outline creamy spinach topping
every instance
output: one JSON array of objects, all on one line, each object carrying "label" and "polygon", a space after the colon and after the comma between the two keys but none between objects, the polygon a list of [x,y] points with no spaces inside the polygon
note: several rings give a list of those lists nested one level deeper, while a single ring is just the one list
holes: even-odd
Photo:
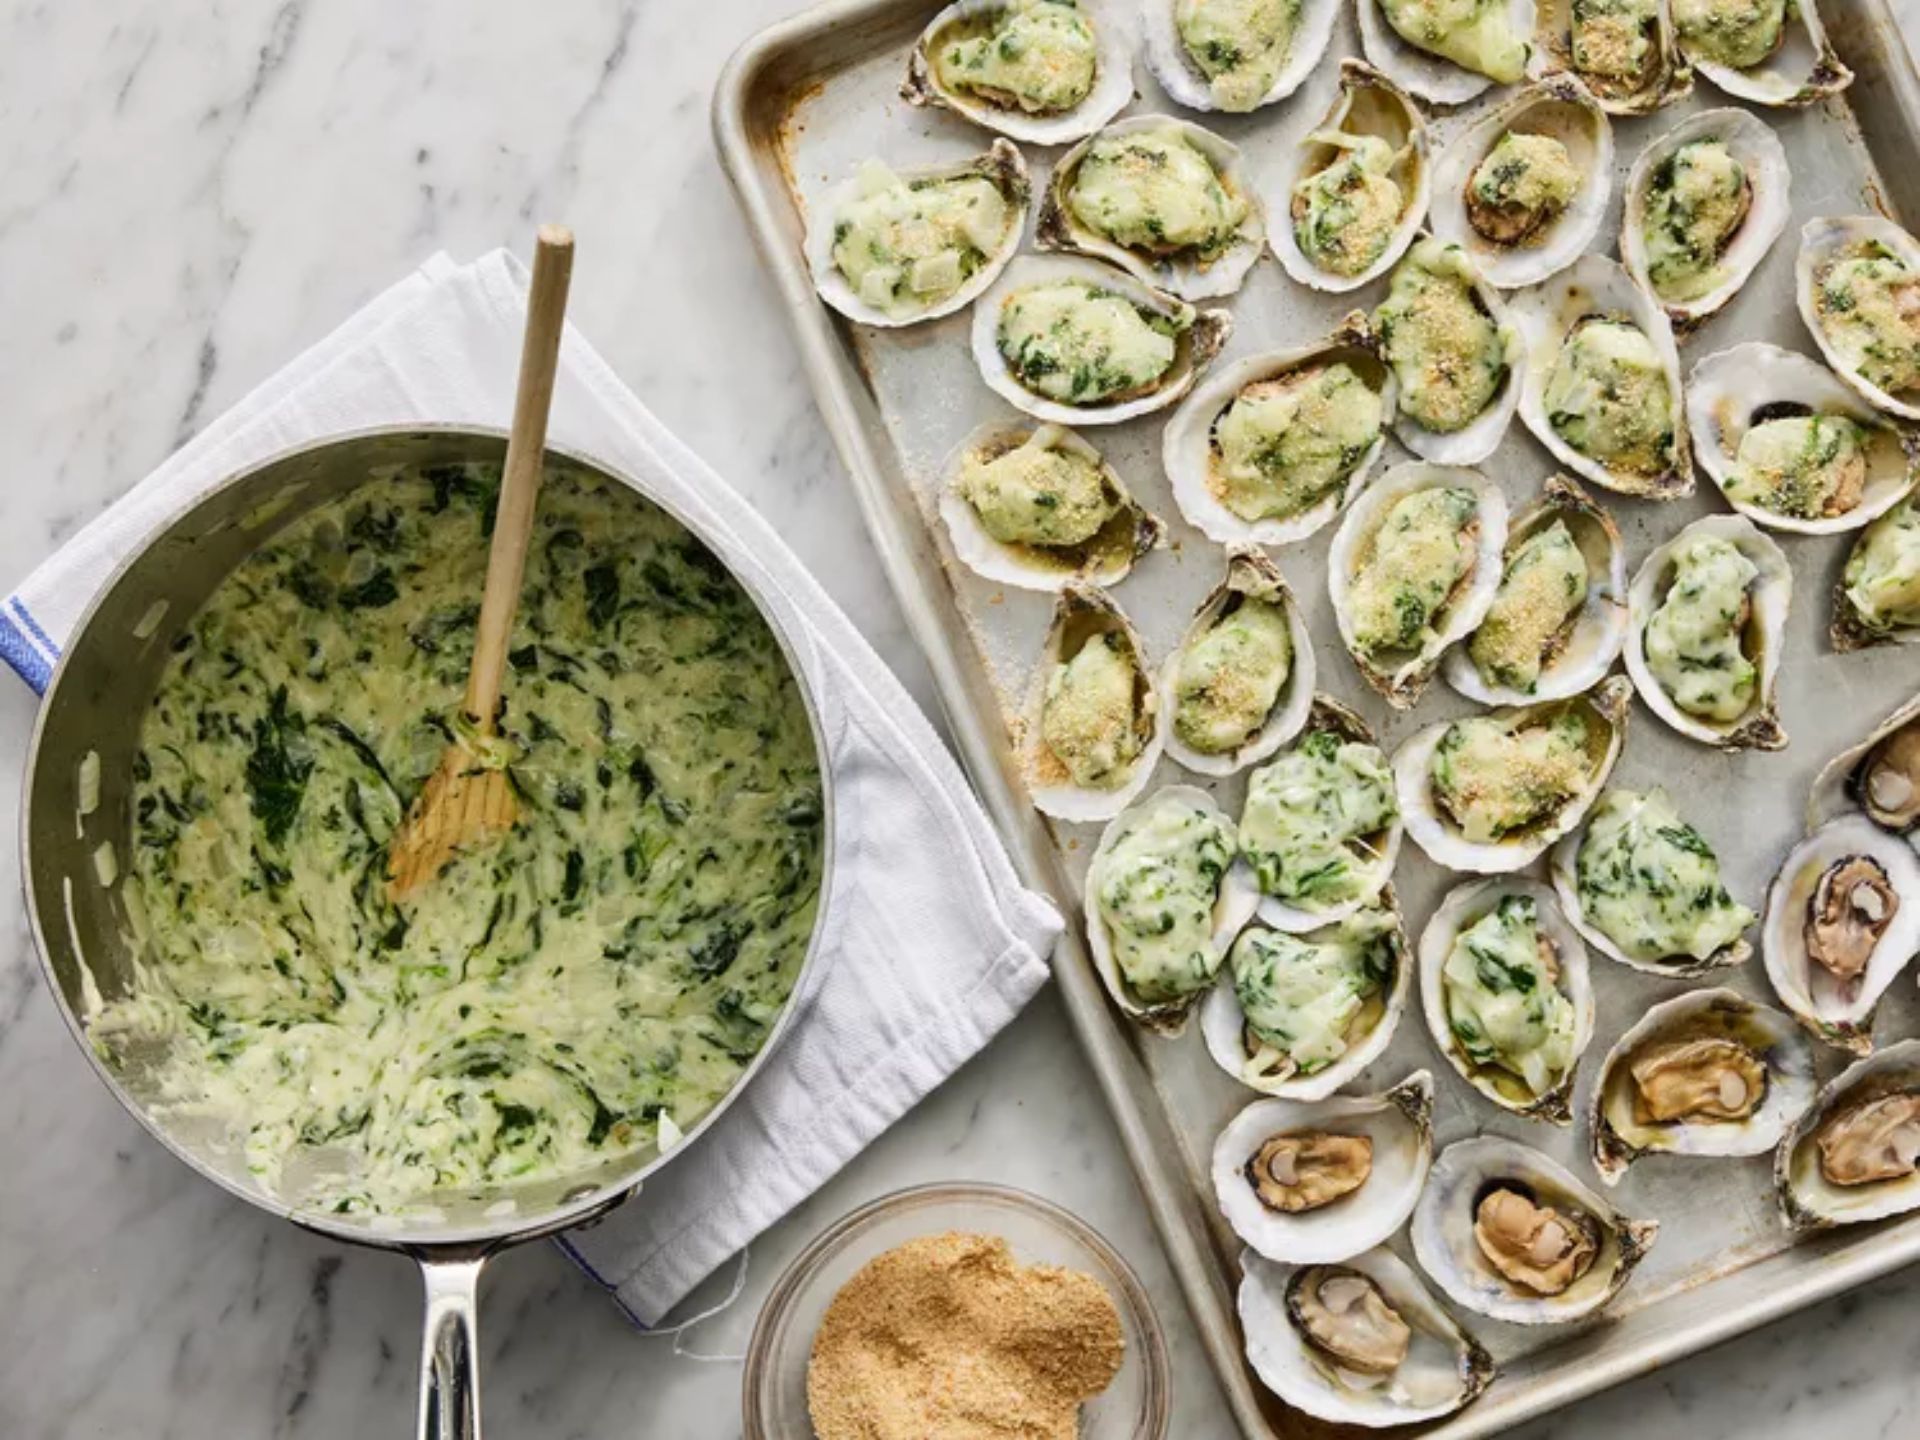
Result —
[{"label": "creamy spinach topping", "polygon": [[1251,206],[1179,128],[1169,126],[1095,138],[1076,167],[1066,197],[1067,206],[1082,225],[1122,247],[1161,257],[1184,255],[1205,266],[1234,245]]},{"label": "creamy spinach topping", "polygon": [[1528,39],[1513,28],[1505,0],[1381,0],[1381,10],[1392,27],[1407,43],[1506,85],[1524,77],[1530,50]]},{"label": "creamy spinach topping", "polygon": [[1308,142],[1331,147],[1336,155],[1328,164],[1298,181],[1291,192],[1290,209],[1296,243],[1304,255],[1315,264],[1337,275],[1354,276],[1366,270],[1386,251],[1397,229],[1406,204],[1404,194],[1392,175],[1401,153],[1381,137],[1328,130],[1310,134]]},{"label": "creamy spinach topping", "polygon": [[1145,745],[1139,726],[1138,673],[1131,649],[1120,634],[1105,632],[1091,636],[1073,654],[1054,667],[1047,679],[1040,718],[1042,739],[1046,749],[1078,787],[1092,789],[1113,789],[1124,783]]},{"label": "creamy spinach topping", "polygon": [[1078,547],[1094,539],[1123,508],[1125,503],[1098,462],[1089,455],[1060,443],[1068,432],[1052,426],[1040,426],[1020,444],[996,451],[975,449],[963,458],[955,483],[960,496],[972,508],[991,537],[999,542],[1049,548]]},{"label": "creamy spinach topping", "polygon": [[1037,115],[1058,114],[1081,104],[1093,90],[1098,62],[1096,38],[1090,18],[1070,0],[1006,0],[1001,6],[954,26],[932,47],[931,62],[938,77],[949,90],[972,93],[995,104]]},{"label": "creamy spinach topping", "polygon": [[831,254],[835,266],[864,303],[895,317],[918,314],[952,296],[1004,246],[1014,213],[994,181],[979,175],[903,179],[872,160],[860,170],[859,193],[835,214]]},{"label": "creamy spinach topping", "polygon": [[1218,811],[1163,797],[1122,819],[1119,832],[1090,869],[1090,889],[1120,972],[1130,989],[1146,1004],[1174,1003],[1196,995],[1211,983],[1225,955],[1212,935],[1221,882],[1235,855],[1233,827]]},{"label": "creamy spinach topping", "polygon": [[1572,449],[1612,468],[1642,474],[1659,473],[1672,463],[1675,434],[1675,398],[1661,354],[1645,333],[1627,319],[1592,317],[1579,322],[1566,338],[1552,364],[1542,397],[1549,424]]},{"label": "creamy spinach topping", "polygon": [[1570,705],[1543,716],[1473,716],[1452,723],[1434,749],[1431,774],[1433,794],[1469,842],[1489,844],[1548,819],[1581,793],[1594,769],[1589,747],[1595,737],[1593,723],[1580,705]]},{"label": "creamy spinach topping", "polygon": [[1570,46],[1573,68],[1599,92],[1615,95],[1634,90],[1635,83],[1657,60],[1656,29],[1658,22],[1658,0],[1573,0],[1571,7]]},{"label": "creamy spinach topping", "polygon": [[1721,284],[1726,274],[1719,261],[1744,220],[1751,200],[1751,187],[1745,168],[1720,139],[1704,138],[1680,146],[1655,166],[1648,180],[1642,224],[1649,280],[1658,297],[1673,303],[1696,300]]},{"label": "creamy spinach topping", "polygon": [[820,874],[822,794],[808,714],[774,636],[716,558],[666,514],[625,489],[565,467],[548,468],[516,624],[500,739],[522,812],[516,829],[464,855],[399,908],[384,886],[388,847],[400,818],[452,738],[470,655],[498,481],[497,467],[435,467],[382,479],[297,520],[236,568],[179,638],[143,722],[131,796],[131,850],[122,894],[137,960],[135,990],[93,1017],[92,1038],[111,1063],[161,1050],[164,1103],[231,1123],[252,1171],[271,1187],[288,1171],[307,1178],[293,1199],[338,1212],[390,1213],[431,1203],[434,1195],[559,1176],[670,1139],[702,1118],[762,1046],[791,989],[811,932]]},{"label": "creamy spinach topping", "polygon": [[1300,15],[1300,0],[1172,0],[1175,30],[1188,59],[1208,83],[1213,100],[1221,110],[1244,113],[1258,107],[1273,86],[1290,55]]},{"label": "creamy spinach topping", "polygon": [[1386,835],[1398,816],[1391,770],[1383,753],[1374,745],[1348,739],[1329,729],[1312,729],[1287,752],[1252,772],[1240,821],[1239,844],[1262,892],[1308,912],[1322,912],[1376,893],[1384,881]]},{"label": "creamy spinach topping", "polygon": [[1558,519],[1528,535],[1510,554],[1489,612],[1468,643],[1468,656],[1489,684],[1532,694],[1546,665],[1561,651],[1573,622],[1583,609],[1591,586],[1588,563],[1564,521]]},{"label": "creamy spinach topping", "polygon": [[1824,334],[1845,365],[1884,391],[1896,394],[1920,386],[1920,276],[1895,252],[1876,242],[1866,242],[1821,272],[1814,301]]},{"label": "creamy spinach topping", "polygon": [[1691,55],[1742,71],[1761,64],[1781,45],[1791,0],[1673,0],[1672,13],[1677,34]]},{"label": "creamy spinach topping", "polygon": [[1474,276],[1462,248],[1427,237],[1417,241],[1393,272],[1388,295],[1372,317],[1385,355],[1398,380],[1398,409],[1425,429],[1442,434],[1459,432],[1484,413],[1493,401],[1509,371],[1506,339],[1474,289]]},{"label": "creamy spinach topping", "polygon": [[1250,1040],[1283,1056],[1296,1074],[1311,1075],[1338,1061],[1378,1023],[1399,960],[1397,923],[1386,908],[1371,908],[1306,935],[1292,935],[1257,927],[1244,931],[1231,949],[1230,969]]},{"label": "creamy spinach topping", "polygon": [[1456,936],[1441,970],[1449,1028],[1472,1066],[1505,1072],[1519,1081],[1528,1097],[1544,1095],[1560,1083],[1573,1065],[1576,1024],[1574,1005],[1557,984],[1561,961],[1540,925],[1536,900],[1527,894],[1509,894]]},{"label": "creamy spinach topping", "polygon": [[1567,209],[1581,188],[1582,177],[1563,141],[1550,135],[1508,129],[1488,151],[1469,177],[1466,199],[1469,223],[1486,239],[1501,245],[1536,243],[1544,237],[1547,226]]},{"label": "creamy spinach topping", "polygon": [[1843,515],[1860,504],[1866,484],[1872,432],[1849,416],[1807,413],[1764,419],[1750,427],[1742,436],[1726,486],[1728,497],[1787,516],[1814,519]]},{"label": "creamy spinach topping", "polygon": [[1203,628],[1183,644],[1175,669],[1173,729],[1183,744],[1205,755],[1228,754],[1246,744],[1260,731],[1275,708],[1292,668],[1293,648],[1285,607],[1257,596],[1238,595]]},{"label": "creamy spinach topping", "polygon": [[1756,917],[1752,911],[1734,902],[1722,886],[1717,858],[1707,841],[1680,817],[1666,793],[1657,788],[1643,794],[1614,789],[1601,797],[1592,811],[1575,860],[1576,888],[1585,918],[1627,956],[1649,962],[1706,959],[1739,938]]},{"label": "creamy spinach topping", "polygon": [[1871,629],[1886,630],[1920,625],[1920,513],[1909,498],[1867,526],[1848,558],[1843,579],[1844,593],[1861,621]]},{"label": "creamy spinach topping", "polygon": [[1479,500],[1472,490],[1438,484],[1412,491],[1394,502],[1364,545],[1346,597],[1353,643],[1369,657],[1420,650],[1434,637],[1434,622],[1445,604],[1474,567]]},{"label": "creamy spinach topping", "polygon": [[1083,281],[1067,280],[1030,285],[1015,292],[1004,301],[997,329],[998,350],[1021,383],[1036,394],[1069,405],[1093,405],[1150,390],[1171,371],[1178,353],[1178,338],[1191,324],[1191,311],[1171,318],[1138,305],[1122,294]]},{"label": "creamy spinach topping", "polygon": [[1380,438],[1384,417],[1383,397],[1348,364],[1339,361],[1306,367],[1243,388],[1213,423],[1210,487],[1226,509],[1250,524],[1265,519],[1284,519],[1299,515],[1342,489]]},{"label": "creamy spinach topping", "polygon": [[1746,652],[1748,619],[1752,610],[1748,588],[1758,576],[1757,566],[1728,540],[1704,535],[1678,546],[1672,554],[1673,575],[1669,589],[1647,624],[1643,645],[1651,673],[1679,709],[1707,720],[1730,721],[1741,717],[1753,705],[1758,683],[1758,668]]}]

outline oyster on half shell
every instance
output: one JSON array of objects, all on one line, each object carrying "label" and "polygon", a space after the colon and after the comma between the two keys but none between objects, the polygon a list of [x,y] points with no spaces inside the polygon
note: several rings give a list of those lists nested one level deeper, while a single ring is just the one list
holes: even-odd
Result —
[{"label": "oyster on half shell", "polygon": [[1905,1040],[1857,1062],[1822,1089],[1816,1101],[1784,1137],[1775,1153],[1775,1185],[1786,1219],[1799,1232],[1888,1218],[1920,1207],[1920,1040]]},{"label": "oyster on half shell", "polygon": [[1799,313],[1828,364],[1873,406],[1906,419],[1920,419],[1920,241],[1892,221],[1877,215],[1814,218],[1803,226],[1796,266],[1796,294]]},{"label": "oyster on half shell", "polygon": [[1888,715],[1862,741],[1842,751],[1821,770],[1810,792],[1805,822],[1811,830],[1828,821],[1857,811],[1884,829],[1920,844],[1920,721],[1919,694]]},{"label": "oyster on half shell", "polygon": [[1579,824],[1604,787],[1624,746],[1630,686],[1618,675],[1590,691],[1572,697],[1442,721],[1413,734],[1395,752],[1393,764],[1398,803],[1410,835],[1433,863],[1461,872],[1502,875],[1525,868]]},{"label": "oyster on half shell", "polygon": [[1235,547],[1228,551],[1225,577],[1201,604],[1176,650],[1168,657],[1161,679],[1167,752],[1180,764],[1200,774],[1223,777],[1267,758],[1305,726],[1313,703],[1316,668],[1310,634],[1278,566],[1256,547]]},{"label": "oyster on half shell", "polygon": [[1455,1142],[1437,1156],[1410,1226],[1414,1251],[1422,1270],[1458,1305],[1521,1326],[1566,1323],[1592,1315],[1615,1297],[1655,1241],[1657,1221],[1629,1219],[1546,1154],[1504,1138],[1487,1136]]},{"label": "oyster on half shell", "polygon": [[1369,61],[1413,94],[1433,104],[1458,105],[1473,99],[1495,84],[1512,84],[1524,78],[1531,56],[1531,43],[1536,27],[1535,0],[1485,0],[1465,7],[1442,0],[1358,0],[1358,16],[1362,48]]},{"label": "oyster on half shell", "polygon": [[1594,1164],[1604,1182],[1615,1186],[1635,1159],[1653,1154],[1705,1157],[1749,1156],[1769,1151],[1813,1101],[1816,1085],[1811,1044],[1792,1018],[1722,987],[1691,990],[1651,1007],[1608,1053],[1589,1101],[1588,1128]]},{"label": "oyster on half shell", "polygon": [[1826,36],[1814,0],[1670,0],[1680,49],[1696,71],[1730,95],[1767,106],[1805,107],[1847,88],[1854,76],[1838,57]]},{"label": "oyster on half shell", "polygon": [[1861,531],[1847,558],[1841,579],[1834,588],[1829,636],[1835,649],[1843,652],[1886,643],[1907,644],[1920,640],[1920,508],[1912,492]]},{"label": "oyster on half shell", "polygon": [[1668,0],[1540,0],[1537,42],[1532,68],[1539,74],[1555,68],[1570,71],[1588,88],[1602,108],[1612,115],[1644,115],[1686,97],[1694,86],[1691,70],[1679,51]]},{"label": "oyster on half shell", "polygon": [[1134,41],[1131,8],[1107,0],[957,0],[936,14],[914,45],[900,93],[911,105],[948,107],[970,121],[1020,141],[1043,145],[1068,144],[1094,132],[1125,107],[1133,97],[1131,58]]},{"label": "oyster on half shell", "polygon": [[1213,1147],[1212,1177],[1217,1205],[1240,1239],[1269,1260],[1297,1263],[1342,1261],[1385,1242],[1411,1214],[1432,1160],[1432,1077],[1422,1069],[1378,1095],[1340,1096],[1308,1102],[1271,1099],[1252,1102],[1227,1124]]},{"label": "oyster on half shell", "polygon": [[1710,515],[1688,525],[1644,560],[1630,587],[1626,667],[1643,701],[1664,723],[1689,738],[1727,750],[1785,748],[1788,738],[1778,719],[1775,700],[1792,588],[1792,570],[1777,544],[1742,515]]},{"label": "oyster on half shell", "polygon": [[1228,0],[1146,0],[1142,16],[1142,53],[1153,76],[1176,103],[1194,110],[1246,113],[1284,99],[1298,89],[1324,56],[1341,7],[1339,0]]},{"label": "oyster on half shell", "polygon": [[1461,1409],[1485,1390],[1496,1373],[1492,1358],[1435,1300],[1410,1267],[1382,1246],[1339,1263],[1299,1266],[1268,1260],[1250,1250],[1242,1253],[1238,1308],[1249,1364],[1264,1386],[1296,1409],[1330,1422],[1374,1428],[1406,1425],[1439,1418]]},{"label": "oyster on half shell", "polygon": [[1859,1054],[1870,1053],[1875,1006],[1920,949],[1920,858],[1911,846],[1862,815],[1843,815],[1812,832],[1789,852],[1769,891],[1762,927],[1762,947],[1767,975],[1783,1005],[1822,1041]]}]

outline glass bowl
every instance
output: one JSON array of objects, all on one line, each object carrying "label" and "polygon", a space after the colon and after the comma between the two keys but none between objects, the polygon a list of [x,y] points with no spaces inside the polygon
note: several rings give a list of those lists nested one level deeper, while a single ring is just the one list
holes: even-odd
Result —
[{"label": "glass bowl", "polygon": [[1131,1268],[1109,1244],[1084,1223],[1053,1204],[1017,1189],[982,1183],[946,1183],[905,1189],[871,1202],[826,1229],[793,1262],[775,1284],[757,1319],[745,1364],[743,1394],[745,1440],[815,1440],[805,1393],[809,1356],[817,1328],[836,1292],[869,1260],[913,1238],[953,1231],[1003,1236],[1018,1261],[1069,1267],[1094,1276],[1104,1285],[1118,1309],[1125,1343],[1125,1360],[1110,1386],[1082,1408],[1081,1440],[1163,1440],[1169,1426],[1170,1376],[1163,1332],[1146,1293]]}]

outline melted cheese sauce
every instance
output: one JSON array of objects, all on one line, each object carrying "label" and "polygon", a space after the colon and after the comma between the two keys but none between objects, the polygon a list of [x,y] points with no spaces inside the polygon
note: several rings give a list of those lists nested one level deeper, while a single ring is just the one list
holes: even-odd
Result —
[{"label": "melted cheese sauce", "polygon": [[1657,788],[1642,795],[1616,789],[1603,795],[1592,811],[1576,859],[1576,884],[1584,916],[1628,956],[1651,962],[1689,957],[1703,960],[1737,939],[1756,917],[1752,911],[1732,901],[1721,882],[1717,857],[1705,839],[1679,816],[1665,792]]}]

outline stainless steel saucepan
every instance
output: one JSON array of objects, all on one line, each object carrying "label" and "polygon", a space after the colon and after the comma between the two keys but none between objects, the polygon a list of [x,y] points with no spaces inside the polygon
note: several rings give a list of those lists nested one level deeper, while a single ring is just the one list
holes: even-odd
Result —
[{"label": "stainless steel saucepan", "polygon": [[[32,741],[22,811],[22,866],[33,933],[46,973],[69,1029],[101,1080],[147,1130],[189,1166],[251,1204],[334,1239],[409,1253],[421,1266],[427,1291],[418,1433],[441,1440],[468,1440],[479,1435],[475,1296],[482,1267],[493,1252],[598,1218],[636,1192],[646,1177],[696,1144],[778,1045],[795,1011],[791,999],[761,1050],[719,1104],[669,1153],[647,1150],[536,1185],[504,1188],[446,1203],[438,1220],[394,1222],[299,1209],[261,1188],[225,1135],[207,1122],[160,1112],[151,1086],[136,1070],[110,1071],[87,1041],[84,997],[90,984],[108,999],[126,993],[131,969],[114,890],[99,883],[92,856],[105,840],[128,855],[130,778],[143,714],[174,642],[221,581],[268,538],[302,515],[396,466],[502,460],[502,434],[451,428],[374,431],[332,439],[285,454],[227,481],[160,528],[108,582],[79,626],[47,690]],[[833,798],[816,695],[777,616],[751,583],[736,575],[772,629],[796,678],[820,754],[824,837],[832,836]],[[98,806],[81,821],[80,769],[90,752],[99,756]],[[815,960],[821,930],[817,921],[794,992],[799,995]],[[724,550],[671,505],[661,505],[724,559]],[[577,456],[565,459],[645,493],[645,488]],[[822,844],[821,896],[828,894],[832,845]]]}]

